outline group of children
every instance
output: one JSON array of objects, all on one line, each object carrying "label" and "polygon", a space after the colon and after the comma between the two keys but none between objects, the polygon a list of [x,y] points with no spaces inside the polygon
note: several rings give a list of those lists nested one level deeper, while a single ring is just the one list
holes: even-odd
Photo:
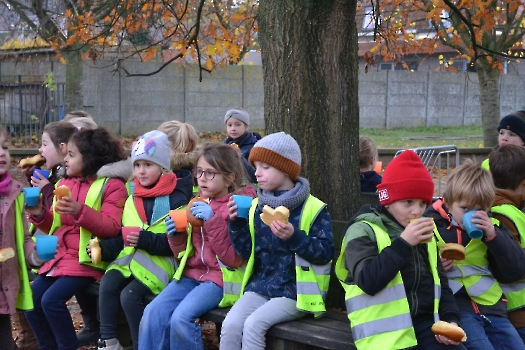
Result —
[{"label": "group of children", "polygon": [[[265,333],[273,324],[325,312],[325,301],[335,248],[327,205],[310,194],[309,181],[301,176],[301,152],[296,140],[283,132],[262,136],[248,132],[249,114],[238,107],[225,113],[225,122],[229,136],[225,144],[207,143],[198,147],[198,136],[190,125],[172,121],[139,137],[127,160],[121,143],[93,122],[63,121],[46,125],[40,150],[53,174],[49,178],[30,176],[31,184],[41,188],[42,195],[37,206],[23,206],[22,185],[9,177],[8,134],[0,128],[0,197],[2,209],[2,247],[16,247],[17,257],[3,262],[0,271],[0,342],[14,348],[8,315],[23,309],[41,349],[77,349],[82,341],[74,328],[66,303],[74,295],[89,320],[93,301],[82,291],[93,282],[100,281],[98,308],[101,322],[90,326],[98,337],[98,349],[123,350],[118,340],[118,312],[121,305],[130,327],[134,349],[203,349],[202,334],[197,318],[215,307],[233,305],[222,325],[220,349],[265,349]],[[348,223],[335,271],[345,291],[347,311],[357,349],[520,349],[525,347],[525,271],[525,147],[501,143],[489,156],[490,173],[469,161],[459,167],[449,176],[443,199],[433,201],[434,185],[429,173],[417,155],[408,149],[389,163],[381,180],[372,174],[378,151],[370,140],[362,139],[359,146],[366,155],[360,165],[363,176],[376,184],[366,191],[377,189],[380,206],[364,206]],[[25,212],[36,229],[59,238],[54,258],[48,261],[40,261],[23,217]],[[206,201],[194,201],[189,209],[204,225],[177,227],[168,212],[186,208],[195,192]],[[438,319],[460,325],[468,337],[464,344],[431,331],[431,327]],[[449,241],[465,246],[465,260],[440,259],[438,249]],[[276,220],[267,225],[261,218],[264,206],[289,208],[289,220]],[[474,224],[485,233],[481,239],[470,238],[463,223],[463,214],[475,209]],[[253,197],[248,218],[239,218],[234,193]],[[94,264],[90,239],[98,239],[102,260]],[[517,120],[503,118],[499,129],[512,134]],[[56,186],[68,186],[71,195],[58,199],[52,194]],[[37,277],[30,285],[24,268],[39,268]],[[144,296],[155,294],[155,299],[144,308]],[[124,238],[122,230],[131,227],[138,227]]]}]

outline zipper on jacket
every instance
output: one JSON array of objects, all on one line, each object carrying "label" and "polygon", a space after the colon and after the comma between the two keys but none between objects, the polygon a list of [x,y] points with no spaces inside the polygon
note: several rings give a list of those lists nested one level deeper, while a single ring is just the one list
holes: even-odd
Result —
[{"label": "zipper on jacket", "polygon": [[204,235],[203,231],[204,229],[205,228],[201,227],[201,238],[202,242],[201,249],[201,260],[204,265],[205,267],[206,265],[206,272],[199,277],[199,280],[202,280],[203,277],[208,274],[210,269],[208,265],[205,263],[204,254],[204,244],[205,246],[204,239]]}]

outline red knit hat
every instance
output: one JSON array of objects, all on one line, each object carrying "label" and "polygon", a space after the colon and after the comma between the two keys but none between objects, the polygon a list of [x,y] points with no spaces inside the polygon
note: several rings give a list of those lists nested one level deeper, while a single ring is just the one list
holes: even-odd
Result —
[{"label": "red knit hat", "polygon": [[426,201],[429,205],[432,201],[434,190],[434,185],[429,171],[415,152],[411,150],[406,150],[392,160],[385,169],[381,184],[377,185],[380,203],[386,205],[400,200],[415,199],[420,199]]}]

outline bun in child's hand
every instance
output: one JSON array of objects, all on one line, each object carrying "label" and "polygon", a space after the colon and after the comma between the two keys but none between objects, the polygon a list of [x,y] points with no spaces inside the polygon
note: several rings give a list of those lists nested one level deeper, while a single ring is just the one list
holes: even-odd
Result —
[{"label": "bun in child's hand", "polygon": [[443,258],[451,260],[464,260],[466,257],[466,251],[464,246],[460,244],[454,243],[447,243],[440,247],[440,257]]},{"label": "bun in child's hand", "polygon": [[194,197],[188,204],[186,212],[188,221],[192,226],[197,227],[202,227],[204,224],[204,220],[202,219],[197,218],[192,214],[191,209],[193,205],[194,202],[204,202],[208,204],[210,202],[200,197]]},{"label": "bun in child's hand", "polygon": [[439,322],[434,323],[431,328],[432,332],[436,335],[441,335],[447,338],[456,342],[466,342],[467,338],[466,334],[462,328],[454,324],[442,321],[437,321]]},{"label": "bun in child's hand", "polygon": [[288,219],[290,214],[289,209],[283,206],[278,206],[275,210],[270,207],[271,206],[265,205],[262,210],[262,212],[260,215],[261,219],[266,225],[270,226],[273,221],[280,221],[286,224],[288,223]]},{"label": "bun in child's hand", "polygon": [[35,155],[35,156],[22,159],[19,163],[20,168],[24,169],[29,167],[34,166],[38,168],[42,166],[46,163],[46,159],[42,156],[39,154]]},{"label": "bun in child's hand", "polygon": [[67,197],[71,198],[71,193],[70,189],[66,186],[58,186],[54,191],[54,193],[57,198],[57,200],[61,200],[63,197]]},{"label": "bun in child's hand", "polygon": [[2,263],[9,259],[14,257],[15,255],[14,249],[10,247],[6,247],[8,248],[4,248],[0,249],[0,263]]},{"label": "bun in child's hand", "polygon": [[89,245],[91,249],[91,259],[93,264],[99,264],[101,261],[101,249],[100,245],[98,241],[98,237],[95,237],[89,241]]}]

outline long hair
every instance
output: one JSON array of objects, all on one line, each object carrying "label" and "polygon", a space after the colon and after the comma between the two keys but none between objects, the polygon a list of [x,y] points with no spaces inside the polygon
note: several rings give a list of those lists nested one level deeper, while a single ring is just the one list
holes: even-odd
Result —
[{"label": "long hair", "polygon": [[67,144],[72,135],[79,130],[72,124],[67,122],[60,121],[62,122],[53,122],[46,124],[43,130],[43,133],[47,133],[56,149],[59,150],[61,143]]},{"label": "long hair", "polygon": [[193,126],[189,124],[180,122],[176,120],[173,120],[162,123],[159,127],[158,130],[166,134],[171,145],[171,148],[175,154],[182,153],[188,153],[193,151],[196,149],[199,142],[199,137],[195,130]]}]

